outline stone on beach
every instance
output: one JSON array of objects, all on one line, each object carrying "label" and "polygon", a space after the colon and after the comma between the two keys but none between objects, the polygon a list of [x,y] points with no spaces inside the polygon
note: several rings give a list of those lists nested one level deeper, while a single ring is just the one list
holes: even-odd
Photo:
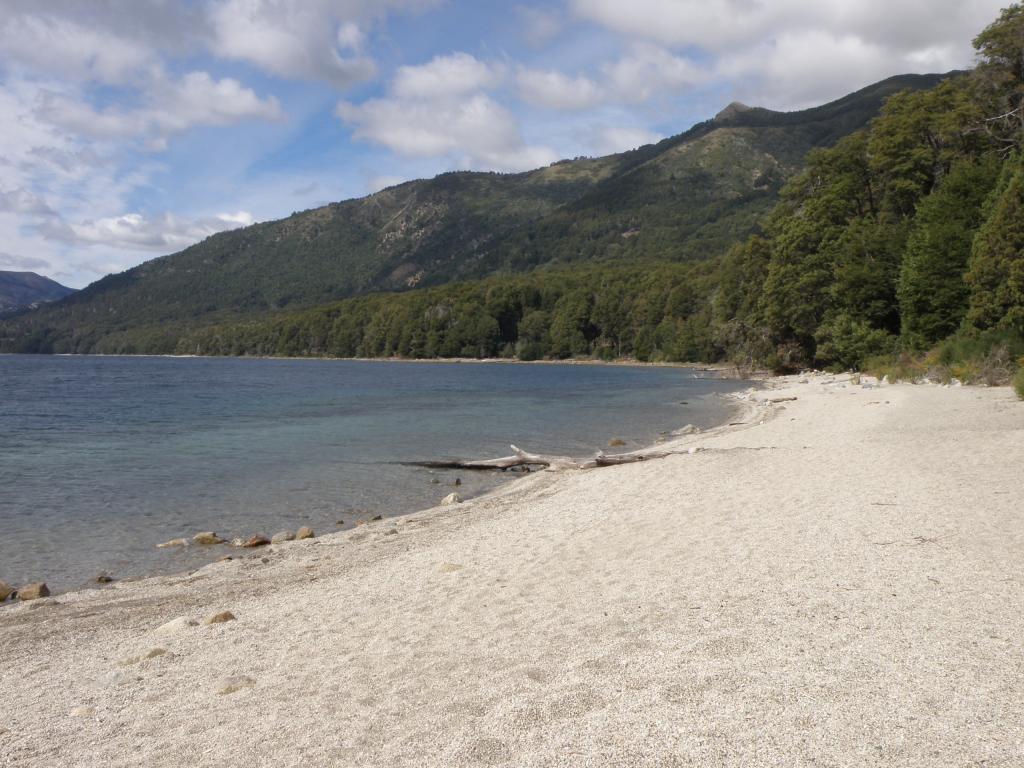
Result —
[{"label": "stone on beach", "polygon": [[236,620],[235,615],[230,611],[222,611],[212,615],[206,619],[204,623],[208,625],[230,622]]},{"label": "stone on beach", "polygon": [[177,538],[155,545],[159,548],[172,548],[188,546],[188,541],[183,538]]},{"label": "stone on beach", "polygon": [[199,532],[192,537],[193,542],[197,544],[206,546],[217,545],[225,543],[224,539],[218,536],[215,532],[209,531]]},{"label": "stone on beach", "polygon": [[91,717],[95,715],[95,708],[88,706],[79,706],[72,709],[69,714],[73,717]]},{"label": "stone on beach", "polygon": [[218,685],[217,694],[222,695],[228,695],[245,689],[254,687],[256,682],[253,678],[242,675],[225,678]]},{"label": "stone on beach", "polygon": [[115,578],[105,573],[101,573],[95,577],[95,582],[103,584],[114,582]]},{"label": "stone on beach", "polygon": [[301,526],[298,530],[295,535],[295,540],[302,540],[306,539],[315,538],[314,532],[311,528],[306,526]]},{"label": "stone on beach", "polygon": [[183,616],[167,622],[155,629],[155,634],[171,634],[176,633],[191,627],[197,626],[198,622],[187,617]]},{"label": "stone on beach", "polygon": [[282,531],[275,534],[271,537],[271,544],[278,544],[290,541],[295,540],[296,536],[292,531]]},{"label": "stone on beach", "polygon": [[452,493],[444,497],[441,501],[441,505],[447,506],[461,503],[463,500],[461,496],[457,493]]},{"label": "stone on beach", "polygon": [[0,602],[5,601],[12,593],[13,595],[14,590],[11,586],[4,582],[0,580]]},{"label": "stone on beach", "polygon": [[253,535],[246,540],[236,539],[232,541],[233,546],[247,548],[254,548],[268,545],[272,542],[264,536],[260,535]]},{"label": "stone on beach", "polygon": [[20,587],[17,591],[17,599],[23,601],[28,601],[46,597],[50,595],[50,591],[47,585],[42,582],[36,582]]}]

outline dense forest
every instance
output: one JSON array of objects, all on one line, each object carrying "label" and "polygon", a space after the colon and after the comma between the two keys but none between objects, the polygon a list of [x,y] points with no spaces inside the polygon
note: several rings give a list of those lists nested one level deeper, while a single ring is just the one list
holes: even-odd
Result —
[{"label": "dense forest", "polygon": [[[744,366],[791,370],[809,366],[900,371],[938,369],[947,378],[1002,380],[1011,376],[1024,352],[1024,11],[1015,3],[976,38],[977,67],[925,90],[906,89],[890,97],[870,124],[808,154],[801,170],[782,185],[777,204],[752,225],[755,233],[716,258],[700,261],[669,259],[664,250],[644,248],[631,258],[596,258],[398,293],[377,293],[294,312],[265,313],[196,326],[170,323],[109,333],[89,341],[92,351],[244,355],[564,358],[582,356],[673,361],[734,361]],[[9,347],[45,351],[51,342],[44,329],[7,342]],[[507,241],[520,248],[547,223],[541,223]],[[547,222],[574,216],[571,204]],[[645,194],[633,190],[640,209]]]}]

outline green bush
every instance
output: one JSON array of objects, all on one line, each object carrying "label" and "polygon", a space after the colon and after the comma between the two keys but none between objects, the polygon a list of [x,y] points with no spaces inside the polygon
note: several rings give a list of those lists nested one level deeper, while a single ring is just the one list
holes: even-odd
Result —
[{"label": "green bush", "polygon": [[1013,387],[1018,397],[1022,400],[1024,400],[1024,367],[1018,368],[1018,370],[1013,380]]}]

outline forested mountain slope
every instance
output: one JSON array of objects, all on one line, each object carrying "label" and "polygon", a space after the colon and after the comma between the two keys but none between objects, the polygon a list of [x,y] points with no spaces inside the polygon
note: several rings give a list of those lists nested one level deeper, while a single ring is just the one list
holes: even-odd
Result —
[{"label": "forested mountain slope", "polygon": [[773,207],[785,182],[800,170],[808,150],[828,146],[868,123],[888,96],[904,89],[930,88],[946,77],[913,75],[891,78],[825,106],[790,114],[735,105],[683,134],[626,153],[599,158],[577,158],[522,174],[458,172],[398,185],[369,196],[294,214],[287,218],[216,235],[185,250],[105,278],[60,303],[28,313],[0,326],[0,348],[87,352],[110,347],[100,343],[104,338],[134,336],[134,351],[159,351],[143,339],[160,337],[159,352],[177,330],[318,305],[349,296],[385,290],[405,290],[585,259],[690,261],[714,257],[755,230],[759,218]]},{"label": "forested mountain slope", "polygon": [[2,312],[60,299],[74,292],[74,290],[43,276],[30,272],[4,271],[0,269],[0,312]]}]

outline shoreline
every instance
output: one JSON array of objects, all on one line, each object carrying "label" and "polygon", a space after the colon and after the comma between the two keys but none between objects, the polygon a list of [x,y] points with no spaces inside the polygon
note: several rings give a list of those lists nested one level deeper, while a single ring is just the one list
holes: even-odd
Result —
[{"label": "shoreline", "polygon": [[[750,396],[758,387],[752,387],[741,393],[717,393],[713,396],[730,401],[728,418],[723,423],[683,436],[673,437],[671,433],[690,425],[681,425],[674,430],[661,432],[657,441],[622,452],[626,454],[671,450],[673,445],[682,443],[695,436],[709,437],[745,426],[735,423],[735,419],[756,414],[757,410],[750,401]],[[222,557],[190,570],[186,568],[174,572],[116,578],[109,582],[84,585],[70,589],[54,591],[46,596],[54,599],[82,593],[109,592],[125,585],[135,585],[152,580],[169,579],[187,579],[205,568],[222,561]],[[486,502],[492,497],[501,496],[514,485],[522,483],[533,476],[548,472],[557,474],[558,470],[535,469],[528,471],[500,470],[486,470],[487,474],[503,478],[498,484],[482,493],[464,498],[460,504]],[[440,502],[434,505],[391,515],[358,520],[350,527],[316,533],[309,539],[319,539],[350,534],[369,524],[393,521],[438,510],[455,509]],[[295,541],[263,545],[254,548],[235,546],[225,539],[224,543],[213,545],[188,544],[189,547],[201,547],[212,555],[221,554],[237,560],[248,558],[259,559],[264,551],[272,551],[273,547],[291,544]],[[24,604],[12,599],[0,602],[0,619],[4,609]],[[475,472],[484,470],[463,469],[462,472]],[[191,533],[184,537],[191,542]]]},{"label": "shoreline", "polygon": [[[1017,663],[1024,616],[1005,608],[1024,599],[1024,542],[1018,469],[1024,458],[1024,409],[1007,388],[865,387],[839,375],[776,378],[747,398],[745,423],[683,437],[661,446],[686,451],[661,460],[578,472],[538,472],[466,502],[262,551],[265,556],[212,564],[186,576],[162,577],[0,609],[0,707],[11,714],[0,727],[0,762],[20,767],[53,764],[167,766],[246,760],[269,765],[561,765],[569,753],[593,766],[798,764],[942,766],[970,762],[1012,763],[1019,757],[1024,673]],[[238,618],[224,625],[187,624],[226,609]]]},{"label": "shoreline", "polygon": [[[592,366],[674,368],[691,369],[698,372],[719,374],[724,378],[736,379],[761,380],[772,377],[769,372],[761,370],[752,371],[749,375],[743,375],[735,364],[723,363],[646,361],[629,358],[619,358],[608,360],[586,358],[525,360],[498,357],[486,358],[455,357],[449,358],[359,357],[303,356],[247,355],[132,354],[78,353],[55,353],[47,354],[29,353],[29,356],[81,358],[136,358],[250,360],[322,361],[345,361],[377,363],[444,364],[491,364]],[[21,355],[23,353],[0,353],[0,357]]]},{"label": "shoreline", "polygon": [[[54,598],[78,592],[110,591],[117,585],[135,584],[151,579],[187,577],[209,564],[225,557],[240,559],[262,556],[263,547],[250,548],[234,546],[229,542],[233,539],[244,540],[252,536],[264,535],[269,538],[276,530],[288,530],[288,524],[282,522],[263,531],[241,529],[226,533],[231,528],[226,524],[210,524],[211,528],[224,536],[224,543],[212,545],[198,545],[192,539],[198,530],[181,530],[171,535],[168,540],[180,538],[188,542],[184,547],[197,553],[197,562],[167,567],[149,563],[153,570],[147,572],[142,553],[137,556],[138,569],[123,576],[102,565],[95,565],[93,573],[111,577],[110,581],[99,581],[93,578],[67,586],[52,573],[32,574],[30,583],[48,583],[51,591],[49,596]],[[466,362],[484,364],[511,362],[503,359],[469,359],[457,358],[434,360],[363,358],[249,358],[251,360],[351,360],[359,362],[395,362],[457,364]],[[641,453],[664,449],[673,440],[672,433],[688,425],[681,419],[666,425],[646,443],[633,445],[627,450],[612,448],[611,453]],[[535,468],[528,472],[514,471],[490,471],[485,474],[495,478],[493,488],[465,497],[465,501],[476,501],[487,497],[542,470]],[[595,361],[514,361],[523,364],[566,365],[588,365],[692,369],[688,365]],[[347,533],[377,519],[377,513],[365,511],[355,517],[342,513],[349,524],[342,526],[314,528],[320,537]],[[726,403],[723,421],[705,429],[703,434],[709,434],[725,427],[744,406],[732,393],[717,392],[709,396]],[[441,503],[439,498],[434,506],[410,506],[397,513],[382,513],[384,521],[394,520],[424,512]],[[154,357],[187,358],[195,356],[121,355],[96,355],[96,357]],[[12,599],[0,601],[0,610],[18,604]],[[147,548],[158,547],[163,538],[154,538]],[[495,458],[491,456],[465,456],[466,459]],[[405,464],[396,458],[383,464]],[[91,357],[87,355],[53,355],[71,357]],[[464,473],[476,474],[477,470],[463,469]],[[595,450],[609,450],[596,443]],[[21,585],[11,582],[10,586],[16,590]],[[178,552],[178,547],[170,547],[168,552]],[[459,489],[447,488],[442,494]],[[131,569],[121,568],[122,573]],[[460,471],[453,468],[451,474]],[[693,369],[698,374],[702,369]],[[235,359],[225,357],[215,359]]]}]

